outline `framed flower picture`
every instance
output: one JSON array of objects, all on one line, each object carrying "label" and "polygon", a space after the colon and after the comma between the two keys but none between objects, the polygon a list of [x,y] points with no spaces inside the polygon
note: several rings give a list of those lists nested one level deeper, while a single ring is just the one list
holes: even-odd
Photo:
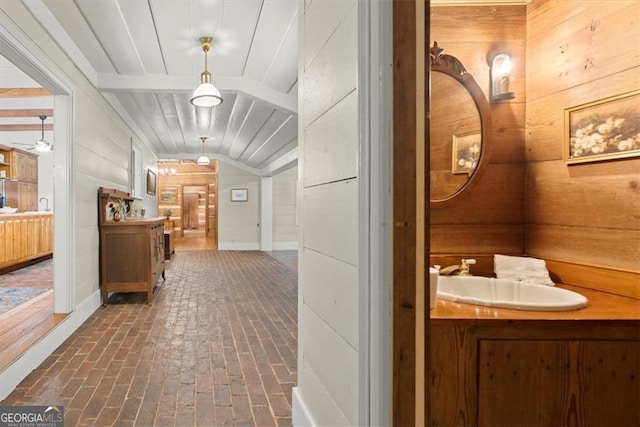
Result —
[{"label": "framed flower picture", "polygon": [[563,156],[566,163],[571,164],[633,157],[640,156],[640,89],[623,94],[610,97],[568,108],[564,110],[564,139]]},{"label": "framed flower picture", "polygon": [[477,166],[480,157],[482,140],[481,131],[475,131],[466,133],[453,135],[452,140],[452,174],[466,174],[471,175]]}]

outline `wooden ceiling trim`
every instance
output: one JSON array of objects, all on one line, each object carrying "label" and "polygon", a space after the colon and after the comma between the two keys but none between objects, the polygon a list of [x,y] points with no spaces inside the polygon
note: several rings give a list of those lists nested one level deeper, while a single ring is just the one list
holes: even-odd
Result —
[{"label": "wooden ceiling trim", "polygon": [[52,95],[50,92],[43,88],[0,88],[0,98],[18,98],[41,97],[51,97]]},{"label": "wooden ceiling trim", "polygon": [[[0,131],[42,131],[42,124],[0,124]],[[50,131],[53,130],[53,124],[44,124],[44,130]]]},{"label": "wooden ceiling trim", "polygon": [[17,117],[37,117],[41,116],[52,117],[53,115],[53,109],[0,109],[0,118]]}]

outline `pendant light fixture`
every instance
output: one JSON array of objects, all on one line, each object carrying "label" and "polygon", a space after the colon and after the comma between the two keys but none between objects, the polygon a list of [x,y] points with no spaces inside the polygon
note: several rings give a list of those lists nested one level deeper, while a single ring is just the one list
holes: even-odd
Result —
[{"label": "pendant light fixture", "polygon": [[34,147],[36,151],[45,152],[49,152],[53,150],[53,145],[49,142],[45,140],[44,135],[44,121],[45,121],[47,117],[45,116],[39,116],[40,120],[42,121],[41,128],[41,137],[40,139],[35,141],[34,143]]},{"label": "pendant light fixture", "polygon": [[208,156],[206,156],[205,151],[205,144],[207,137],[201,137],[202,143],[202,152],[201,156],[197,159],[197,164],[202,166],[206,166],[210,165],[210,160]]},{"label": "pendant light fixture", "polygon": [[205,68],[200,77],[200,83],[194,90],[190,102],[195,106],[209,108],[219,105],[223,100],[218,89],[211,83],[211,74],[208,70],[207,65],[207,55],[209,50],[210,50],[212,39],[211,37],[202,37],[199,39],[205,56]]}]

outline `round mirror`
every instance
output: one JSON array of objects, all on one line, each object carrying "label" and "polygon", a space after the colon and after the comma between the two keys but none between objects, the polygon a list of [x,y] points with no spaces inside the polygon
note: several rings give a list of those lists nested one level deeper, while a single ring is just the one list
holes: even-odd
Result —
[{"label": "round mirror", "polygon": [[431,96],[430,119],[430,197],[432,203],[448,201],[469,188],[472,182],[477,182],[484,165],[488,160],[490,127],[489,106],[485,96],[473,78],[455,57],[444,54],[436,41],[431,49]]}]

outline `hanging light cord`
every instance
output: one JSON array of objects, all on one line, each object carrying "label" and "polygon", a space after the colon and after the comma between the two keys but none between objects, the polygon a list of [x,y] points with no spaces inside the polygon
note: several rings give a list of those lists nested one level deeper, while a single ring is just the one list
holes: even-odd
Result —
[{"label": "hanging light cord", "polygon": [[47,116],[44,116],[43,115],[39,116],[39,117],[42,122],[41,125],[41,141],[44,141],[44,121],[46,120]]}]

